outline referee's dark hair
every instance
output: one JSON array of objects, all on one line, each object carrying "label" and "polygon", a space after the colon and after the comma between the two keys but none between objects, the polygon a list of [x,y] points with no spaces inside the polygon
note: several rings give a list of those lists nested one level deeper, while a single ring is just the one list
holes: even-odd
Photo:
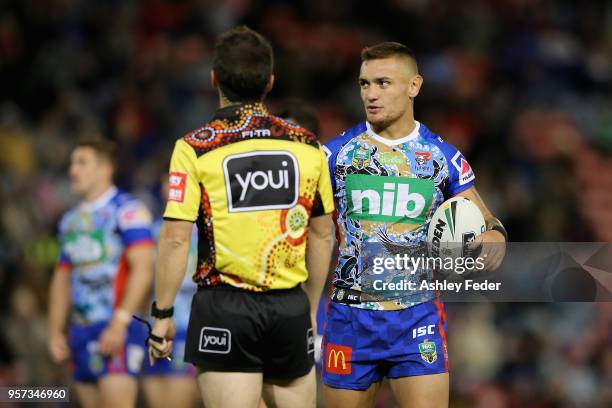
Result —
[{"label": "referee's dark hair", "polygon": [[267,86],[273,71],[273,52],[270,43],[260,34],[245,26],[239,26],[220,35],[216,40],[213,61],[213,70],[222,93],[230,102],[257,102],[263,99],[267,90]]},{"label": "referee's dark hair", "polygon": [[406,46],[397,42],[384,42],[372,46],[363,48],[361,55],[361,60],[362,62],[371,60],[388,58],[394,56],[405,57],[414,63],[415,73],[418,73],[418,68],[414,52]]}]

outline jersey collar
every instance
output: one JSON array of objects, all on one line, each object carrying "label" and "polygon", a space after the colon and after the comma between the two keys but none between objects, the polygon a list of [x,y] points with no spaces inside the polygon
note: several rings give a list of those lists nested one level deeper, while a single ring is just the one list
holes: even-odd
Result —
[{"label": "jersey collar", "polygon": [[268,112],[265,106],[260,102],[253,102],[249,103],[244,103],[231,105],[223,108],[219,108],[214,115],[214,119],[229,119],[246,114],[249,115],[268,115]]},{"label": "jersey collar", "polygon": [[391,139],[385,138],[379,135],[373,131],[370,124],[366,120],[366,131],[369,136],[378,141],[388,146],[398,145],[417,138],[419,134],[419,131],[421,126],[420,122],[415,120],[415,127],[411,133],[406,136],[399,139]]},{"label": "jersey collar", "polygon": [[87,202],[83,201],[81,204],[81,208],[86,211],[92,212],[97,210],[103,207],[117,194],[118,190],[116,186],[112,186],[98,198],[92,202]]}]

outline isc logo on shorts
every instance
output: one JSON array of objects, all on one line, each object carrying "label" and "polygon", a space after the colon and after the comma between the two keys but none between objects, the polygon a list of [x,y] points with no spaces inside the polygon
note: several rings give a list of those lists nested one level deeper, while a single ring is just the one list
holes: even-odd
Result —
[{"label": "isc logo on shorts", "polygon": [[209,353],[228,354],[231,350],[231,334],[230,330],[222,328],[204,326],[201,330],[199,345],[199,352]]},{"label": "isc logo on shorts", "polygon": [[294,155],[286,151],[256,151],[253,152],[231,155],[224,159],[223,164],[228,202],[228,212],[237,212],[292,208],[298,201],[299,179],[298,164]]}]

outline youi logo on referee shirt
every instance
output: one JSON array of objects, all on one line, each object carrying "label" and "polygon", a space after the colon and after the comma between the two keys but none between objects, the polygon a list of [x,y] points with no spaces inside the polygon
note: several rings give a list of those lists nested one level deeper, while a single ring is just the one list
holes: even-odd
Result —
[{"label": "youi logo on referee shirt", "polygon": [[352,174],[346,176],[345,182],[348,206],[348,218],[385,222],[396,222],[410,224],[421,224],[425,223],[427,213],[430,207],[433,198],[434,184],[432,180],[402,177],[379,176]]},{"label": "youi logo on referee shirt", "polygon": [[299,186],[299,173],[297,160],[293,154],[287,151],[257,151],[253,152],[231,155],[224,159],[223,165],[228,201],[228,212],[236,212],[291,208],[297,203]]}]

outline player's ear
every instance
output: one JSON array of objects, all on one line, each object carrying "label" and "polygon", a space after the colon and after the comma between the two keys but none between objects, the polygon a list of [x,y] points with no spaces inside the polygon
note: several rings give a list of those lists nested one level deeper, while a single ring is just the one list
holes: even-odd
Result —
[{"label": "player's ear", "polygon": [[408,93],[411,98],[413,98],[417,96],[423,83],[423,78],[420,74],[416,74],[411,80],[409,87]]},{"label": "player's ear", "polygon": [[211,70],[210,73],[210,77],[212,86],[214,89],[218,89],[218,82],[214,70]]}]

